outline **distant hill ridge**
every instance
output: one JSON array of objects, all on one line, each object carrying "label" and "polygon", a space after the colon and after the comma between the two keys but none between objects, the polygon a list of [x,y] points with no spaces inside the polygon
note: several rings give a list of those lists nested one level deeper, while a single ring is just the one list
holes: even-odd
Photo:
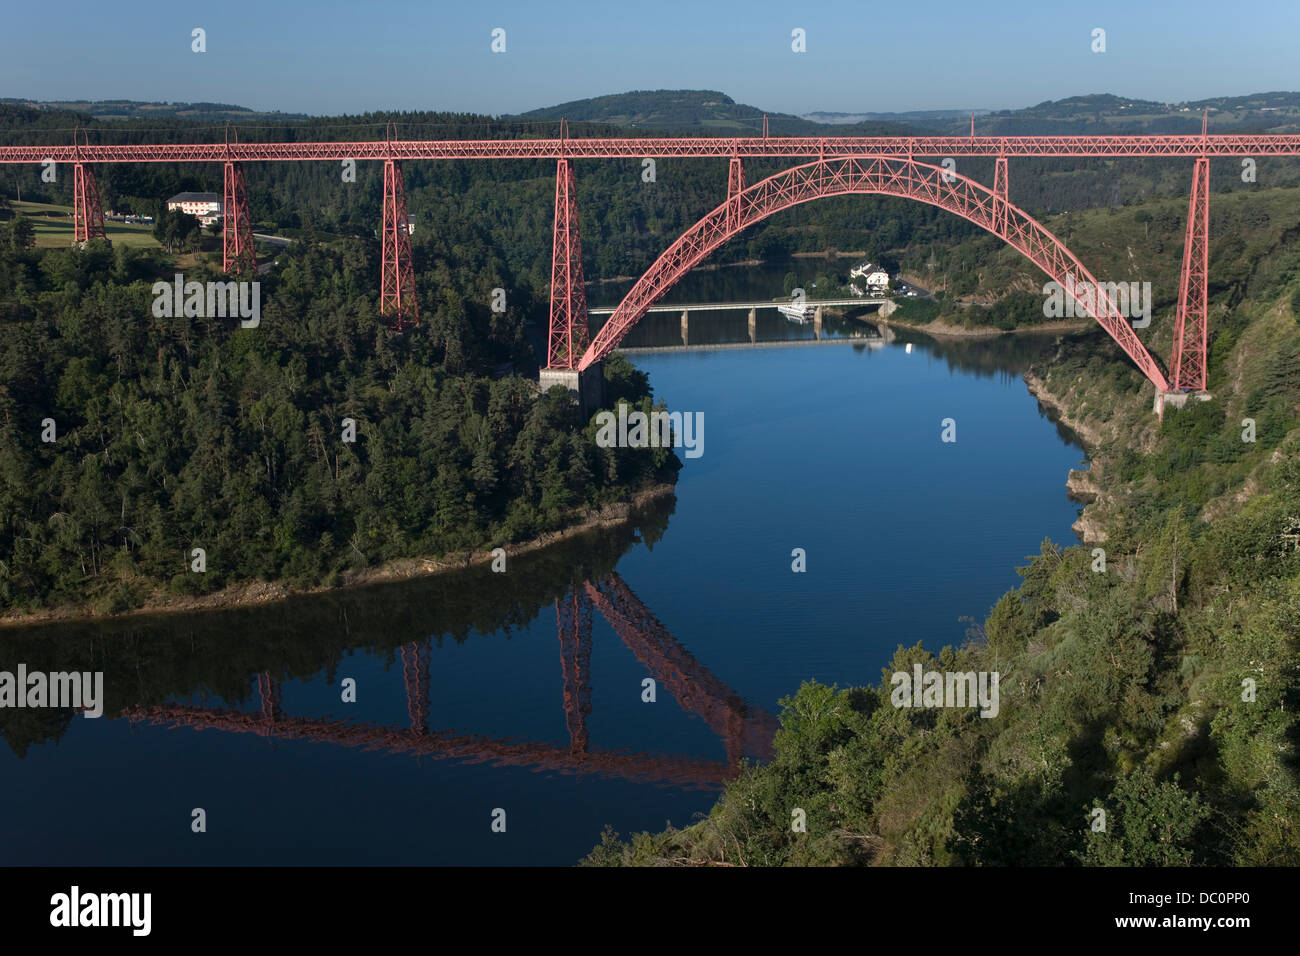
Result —
[{"label": "distant hill ridge", "polygon": [[[768,111],[769,132],[774,135],[912,135],[969,133],[971,114],[976,116],[976,133],[988,135],[1059,135],[1093,133],[1199,132],[1203,112],[1208,111],[1211,130],[1300,133],[1300,92],[1276,91],[1171,103],[1100,93],[1068,97],[1013,110],[953,109],[860,112],[812,111],[799,116]],[[655,90],[618,93],[583,99],[495,118],[508,121],[599,123],[643,132],[694,133],[705,135],[752,135],[762,133],[764,110],[714,90]],[[21,98],[0,98],[0,114],[15,119],[66,112],[101,121],[156,119],[203,122],[312,119],[308,114],[259,111],[233,104],[103,100],[43,101]]]},{"label": "distant hill ridge", "polygon": [[[1075,96],[1013,110],[962,109],[845,112],[819,111],[796,116],[769,112],[769,130],[775,135],[810,135],[827,132],[829,126],[839,135],[952,134],[969,132],[971,114],[975,114],[977,133],[1012,135],[1185,132],[1200,131],[1203,111],[1209,110],[1211,129],[1300,132],[1300,93],[1278,91],[1167,104],[1103,93]],[[736,102],[724,93],[711,90],[661,90],[631,92],[584,99],[533,110],[512,119],[590,121],[644,130],[682,131],[693,130],[722,135],[746,135],[761,131],[763,109]]]},{"label": "distant hill ridge", "polygon": [[83,114],[102,120],[163,118],[202,121],[237,119],[306,119],[308,114],[259,111],[236,105],[215,103],[147,102],[120,99],[106,100],[44,101],[20,98],[0,98],[0,105],[14,106],[42,111],[69,111]]},{"label": "distant hill ridge", "polygon": [[[567,119],[571,122],[597,122],[643,130],[657,130],[676,133],[693,131],[706,135],[756,135],[762,133],[764,109],[736,102],[728,95],[714,90],[657,90],[621,93],[579,100],[529,111],[508,118],[534,121]],[[768,112],[769,130],[772,135],[814,135],[825,131],[826,124],[795,115]],[[906,124],[856,121],[838,131],[848,135],[886,135],[908,132]]]},{"label": "distant hill ridge", "polygon": [[[1200,132],[1203,114],[1208,110],[1210,130],[1225,131],[1300,132],[1300,92],[1269,92],[1173,103],[1128,98],[1110,94],[1093,94],[1043,102],[1026,108],[991,112],[975,121],[977,132],[988,134],[1035,134],[1039,135],[1097,133],[1179,133]],[[969,119],[942,124],[945,132],[959,132],[969,129]]]}]

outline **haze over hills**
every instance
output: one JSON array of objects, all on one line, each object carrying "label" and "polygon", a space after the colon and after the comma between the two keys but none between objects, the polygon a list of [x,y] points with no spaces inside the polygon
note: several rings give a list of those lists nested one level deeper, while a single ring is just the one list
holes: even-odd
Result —
[{"label": "haze over hills", "polygon": [[[1200,132],[1203,114],[1208,110],[1211,131],[1300,132],[1300,92],[1269,92],[1232,97],[1218,97],[1180,103],[1166,103],[1121,97],[1111,94],[1094,94],[1044,102],[1027,108],[989,112],[976,120],[977,133],[1011,135],[1021,134],[1056,135],[1092,133],[1114,133],[1123,134]],[[935,124],[947,133],[969,132],[969,117],[960,118]]]},{"label": "haze over hills", "polygon": [[83,114],[100,120],[165,118],[201,121],[225,120],[280,119],[304,119],[306,114],[284,113],[276,111],[259,111],[232,104],[167,102],[145,102],[121,99],[108,100],[44,101],[20,98],[0,98],[0,105],[15,106],[44,111],[68,111]]},{"label": "haze over hills", "polygon": [[[831,125],[839,135],[938,134],[968,133],[973,112],[978,134],[1039,134],[1198,132],[1205,109],[1209,111],[1211,129],[1300,132],[1300,92],[1270,92],[1169,104],[1108,94],[1092,94],[1045,102],[1016,110],[952,109],[897,112],[810,112],[802,115],[768,114],[772,134],[803,135],[825,132]],[[719,91],[661,90],[632,92],[578,100],[521,114],[516,119],[593,121],[634,128],[679,132],[687,130],[740,135],[761,131],[763,109],[737,102]]]},{"label": "haze over hills", "polygon": [[[754,135],[762,133],[764,109],[737,103],[724,93],[708,90],[659,90],[630,92],[578,100],[526,112],[510,118],[540,121],[566,119],[571,122],[590,121],[638,129],[659,130],[676,133],[692,131],[710,135]],[[826,124],[808,118],[779,113],[768,113],[769,130],[772,135],[814,135],[825,131]],[[839,131],[846,135],[887,135],[907,132],[911,128],[902,123],[863,122],[855,119]]]},{"label": "haze over hills", "polygon": [[893,122],[925,124],[949,120],[968,119],[973,112],[977,116],[986,115],[992,111],[985,109],[966,110],[956,109],[946,110],[926,110],[902,112],[873,112],[855,113],[822,111],[803,114],[801,118],[826,125],[839,125],[866,122]]},{"label": "haze over hills", "polygon": [[[840,135],[968,134],[972,113],[976,118],[976,132],[985,135],[1199,132],[1203,113],[1208,110],[1211,130],[1222,131],[1300,132],[1300,92],[1275,91],[1170,104],[1109,94],[1081,95],[1012,110],[962,109],[845,112],[813,111],[799,116],[768,112],[769,132],[774,135],[813,135],[830,132]],[[655,90],[609,94],[497,117],[511,121],[599,123],[636,130],[715,135],[754,135],[762,132],[764,110],[713,90]],[[20,98],[0,98],[0,113],[72,113],[82,120],[118,121],[156,119],[208,122],[296,121],[310,118],[307,114],[261,111],[233,104],[146,102],[123,100],[42,101]]]}]

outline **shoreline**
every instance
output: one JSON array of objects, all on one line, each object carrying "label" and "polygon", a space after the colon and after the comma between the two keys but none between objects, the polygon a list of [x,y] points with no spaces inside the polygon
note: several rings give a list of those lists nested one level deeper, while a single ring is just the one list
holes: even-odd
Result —
[{"label": "shoreline", "polygon": [[1049,390],[1044,380],[1032,371],[1026,371],[1022,376],[1030,394],[1042,404],[1053,410],[1060,422],[1078,436],[1090,461],[1093,459],[1103,440],[1096,428],[1078,420],[1071,416],[1064,402]]},{"label": "shoreline", "polygon": [[[461,552],[438,559],[424,557],[391,559],[380,566],[341,572],[338,584],[296,587],[273,581],[255,581],[233,584],[206,595],[173,595],[157,587],[141,606],[118,612],[99,611],[82,606],[63,606],[29,611],[0,613],[0,630],[40,624],[115,620],[169,614],[178,614],[257,606],[348,588],[427,577],[492,562],[490,549]],[[675,492],[675,483],[660,483],[636,492],[617,502],[579,512],[583,519],[558,531],[543,533],[530,540],[506,547],[509,558],[531,553],[602,527],[612,526],[628,521],[632,510]],[[1088,327],[1091,322],[1056,322],[1007,330],[987,328],[967,329],[936,321],[921,326],[877,318],[879,325],[910,329],[938,338],[989,338],[1003,335],[1077,331]],[[1062,401],[1048,390],[1045,382],[1030,370],[1022,375],[1029,393],[1042,405],[1051,409],[1060,423],[1077,435],[1090,462],[1102,439],[1093,427],[1071,418]],[[1084,515],[1077,524],[1086,524]]]},{"label": "shoreline", "polygon": [[[342,573],[339,584],[298,588],[277,582],[255,581],[231,585],[212,593],[199,596],[170,595],[158,589],[139,607],[119,612],[102,612],[79,606],[63,606],[23,612],[6,612],[0,616],[0,630],[48,623],[80,623],[231,609],[271,604],[289,599],[345,589],[432,576],[490,563],[493,555],[490,550],[461,552],[458,557],[393,559],[381,565]],[[582,520],[556,531],[543,533],[528,541],[505,546],[508,559],[538,551],[602,527],[614,526],[629,521],[633,510],[675,492],[675,483],[664,482],[640,490],[621,500],[576,514],[585,514]]]},{"label": "shoreline", "polygon": [[1084,423],[1071,415],[1064,400],[1052,393],[1043,379],[1031,371],[1026,371],[1022,377],[1031,395],[1044,407],[1050,410],[1056,422],[1068,429],[1082,444],[1089,466],[1087,470],[1069,469],[1065,485],[1068,498],[1082,506],[1078,517],[1071,527],[1082,544],[1104,544],[1109,536],[1106,529],[1107,506],[1110,498],[1101,481],[1102,464],[1098,457],[1098,451],[1104,439],[1094,426]]},{"label": "shoreline", "polygon": [[1083,331],[1091,325],[1091,320],[1079,321],[1063,321],[1046,322],[1039,325],[1021,326],[1007,330],[988,327],[969,328],[952,325],[937,319],[925,324],[916,324],[885,318],[877,318],[871,321],[900,328],[922,332],[937,338],[989,338],[1004,335],[1061,333]]}]

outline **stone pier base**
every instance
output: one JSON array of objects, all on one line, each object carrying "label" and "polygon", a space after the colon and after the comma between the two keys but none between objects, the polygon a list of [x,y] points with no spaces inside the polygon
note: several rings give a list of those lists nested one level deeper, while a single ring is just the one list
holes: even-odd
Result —
[{"label": "stone pier base", "polygon": [[588,417],[601,406],[603,399],[603,363],[597,362],[583,371],[555,368],[542,368],[539,372],[539,391],[544,393],[557,385],[564,387],[581,406],[584,417]]},{"label": "stone pier base", "polygon": [[1177,409],[1185,406],[1189,398],[1194,398],[1199,401],[1211,401],[1212,395],[1207,391],[1185,392],[1178,391],[1174,392],[1156,392],[1153,408],[1158,416],[1162,416],[1164,409],[1168,407]]}]

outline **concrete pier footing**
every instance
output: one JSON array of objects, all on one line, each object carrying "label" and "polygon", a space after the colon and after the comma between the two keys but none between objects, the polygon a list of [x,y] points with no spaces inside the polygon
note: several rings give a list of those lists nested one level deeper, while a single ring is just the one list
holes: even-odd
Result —
[{"label": "concrete pier footing", "polygon": [[574,399],[581,407],[584,418],[589,416],[600,407],[603,401],[603,365],[598,361],[580,373],[577,369],[543,368],[539,370],[539,391],[543,393],[558,385],[569,391]]},{"label": "concrete pier footing", "polygon": [[1201,391],[1189,392],[1178,391],[1174,392],[1156,392],[1153,409],[1161,418],[1166,407],[1181,408],[1185,406],[1189,398],[1194,398],[1199,401],[1211,401],[1212,395],[1207,391]]}]

